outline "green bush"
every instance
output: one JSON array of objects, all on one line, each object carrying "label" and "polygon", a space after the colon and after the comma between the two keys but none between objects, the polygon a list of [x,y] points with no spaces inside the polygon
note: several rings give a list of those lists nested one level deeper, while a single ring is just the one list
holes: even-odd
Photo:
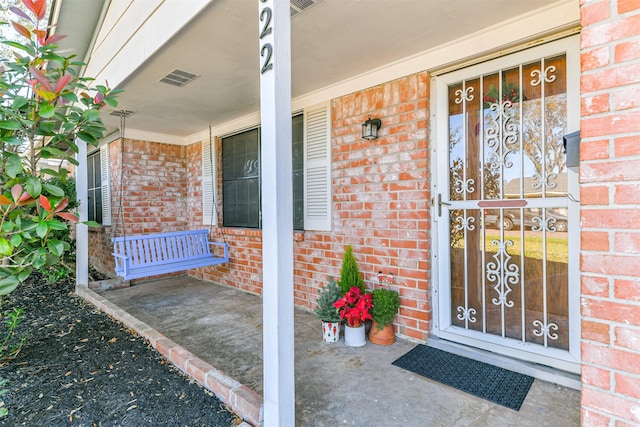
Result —
[{"label": "green bush", "polygon": [[330,277],[328,284],[320,289],[319,290],[319,295],[316,301],[316,307],[314,311],[318,319],[327,322],[339,322],[340,318],[338,310],[334,305],[335,302],[343,296],[340,288],[332,277]]},{"label": "green bush", "polygon": [[[2,43],[13,50],[9,58],[1,58],[0,89],[2,100],[0,107],[0,240],[0,255],[2,262],[0,269],[0,295],[9,294],[35,270],[58,263],[71,248],[70,242],[59,237],[59,231],[68,234],[67,221],[75,222],[79,219],[71,211],[74,199],[65,187],[68,171],[62,164],[66,163],[77,165],[78,140],[97,146],[106,129],[100,118],[100,110],[107,105],[117,107],[116,95],[122,90],[112,90],[102,84],[93,85],[91,78],[79,77],[76,70],[86,64],[75,60],[73,55],[65,57],[58,52],[57,42],[62,36],[48,31],[44,0],[23,0],[23,9],[11,8],[17,19],[11,23],[20,40],[3,40]],[[41,159],[55,160],[59,166],[55,169],[41,166]],[[51,177],[59,179],[60,184],[47,179]]]},{"label": "green bush", "polygon": [[[59,230],[51,230],[50,237],[64,243],[65,250],[59,257],[52,254],[47,254],[48,262],[43,266],[37,269],[47,283],[57,283],[63,280],[68,279],[75,273],[73,268],[76,258],[76,244],[75,240],[71,238],[70,228]],[[76,194],[76,183],[74,177],[55,177],[45,181],[49,184],[57,186],[63,189],[70,199],[68,209],[74,209],[78,206]]]},{"label": "green bush", "polygon": [[363,295],[365,292],[364,281],[358,267],[356,259],[353,253],[352,246],[348,244],[343,255],[339,285],[343,296],[353,287],[358,287]]},{"label": "green bush", "polygon": [[373,306],[371,310],[371,314],[374,321],[376,321],[379,329],[383,328],[387,325],[393,322],[394,319],[400,306],[399,295],[395,290],[385,289],[374,289],[372,292]]}]

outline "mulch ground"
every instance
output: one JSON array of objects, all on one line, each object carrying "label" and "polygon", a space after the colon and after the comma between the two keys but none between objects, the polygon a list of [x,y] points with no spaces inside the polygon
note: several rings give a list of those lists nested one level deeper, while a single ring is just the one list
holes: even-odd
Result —
[{"label": "mulch ground", "polygon": [[10,391],[0,398],[10,413],[0,420],[2,426],[236,426],[242,421],[212,394],[191,380],[167,361],[145,341],[74,294],[72,282],[67,281],[52,285],[35,279],[21,285],[3,301],[2,311],[16,307],[24,307],[26,316],[19,328],[19,333],[29,335],[18,357],[0,367],[0,378],[10,380],[6,387]]}]

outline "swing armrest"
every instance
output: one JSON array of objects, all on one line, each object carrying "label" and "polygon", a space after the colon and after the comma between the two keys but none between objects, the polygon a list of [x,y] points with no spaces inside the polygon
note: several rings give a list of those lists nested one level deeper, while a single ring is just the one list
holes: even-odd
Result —
[{"label": "swing armrest", "polygon": [[[128,255],[119,254],[114,252],[111,254],[115,257],[116,261],[117,259],[121,259],[122,264],[123,268],[123,273],[126,277],[129,273],[129,264],[130,256]],[[117,260],[116,263],[117,265]]]},{"label": "swing armrest", "polygon": [[229,259],[228,250],[228,245],[227,243],[213,242],[208,242],[210,246],[214,246],[222,247],[224,250],[224,258],[228,260]]}]

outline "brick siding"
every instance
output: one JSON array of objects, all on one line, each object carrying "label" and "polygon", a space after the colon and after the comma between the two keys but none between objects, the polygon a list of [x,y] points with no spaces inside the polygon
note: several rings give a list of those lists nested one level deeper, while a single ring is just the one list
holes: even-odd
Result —
[{"label": "brick siding", "polygon": [[640,425],[640,296],[640,268],[637,261],[640,250],[639,213],[640,193],[640,82],[640,4],[637,0],[581,1],[581,54],[582,62],[581,85],[581,156],[580,179],[582,241],[581,247],[582,367],[582,424],[586,426]]},{"label": "brick siding", "polygon": [[[332,101],[332,156],[333,215],[331,232],[297,231],[294,236],[294,300],[298,306],[313,308],[320,287],[327,283],[329,276],[339,277],[343,250],[351,243],[367,286],[371,289],[378,286],[378,271],[394,275],[393,287],[400,292],[401,306],[395,329],[399,335],[425,341],[429,333],[432,316],[429,288],[430,266],[429,162],[427,134],[429,79],[427,73],[419,73],[340,98]],[[126,139],[124,158],[123,212],[126,233],[131,234],[202,228],[202,223],[201,142],[185,147]],[[262,290],[262,234],[260,230],[215,227],[210,228],[212,239],[229,243],[230,263],[189,272],[196,277],[259,294]],[[105,273],[114,271],[109,238],[113,229],[90,235],[91,264]],[[119,208],[120,162],[119,141],[110,145],[113,222],[115,227]],[[370,116],[383,120],[379,138],[371,141],[361,140],[361,124]],[[217,156],[218,185],[217,194],[218,222],[221,223],[221,159]],[[221,153],[221,139],[216,139],[217,153]],[[117,221],[118,235],[122,235],[122,222]]]}]

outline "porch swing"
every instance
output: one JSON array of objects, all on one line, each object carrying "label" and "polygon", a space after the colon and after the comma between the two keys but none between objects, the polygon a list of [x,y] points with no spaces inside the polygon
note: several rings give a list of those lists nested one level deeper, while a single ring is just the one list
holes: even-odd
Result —
[{"label": "porch swing", "polygon": [[[111,238],[114,246],[115,270],[117,276],[127,280],[189,270],[190,269],[226,263],[229,261],[228,246],[226,242],[210,242],[208,238],[209,230],[204,229],[151,234],[131,235],[126,235],[124,224],[123,203],[123,167],[121,167],[120,176],[120,198],[118,215],[121,221],[123,231],[122,236]],[[125,111],[121,110],[120,121],[120,146],[123,165],[124,158]],[[211,128],[209,124],[209,158],[213,171],[213,154]],[[215,187],[213,190],[212,225],[215,212]],[[117,219],[113,235],[117,235]],[[212,179],[212,186],[216,185]]]}]

